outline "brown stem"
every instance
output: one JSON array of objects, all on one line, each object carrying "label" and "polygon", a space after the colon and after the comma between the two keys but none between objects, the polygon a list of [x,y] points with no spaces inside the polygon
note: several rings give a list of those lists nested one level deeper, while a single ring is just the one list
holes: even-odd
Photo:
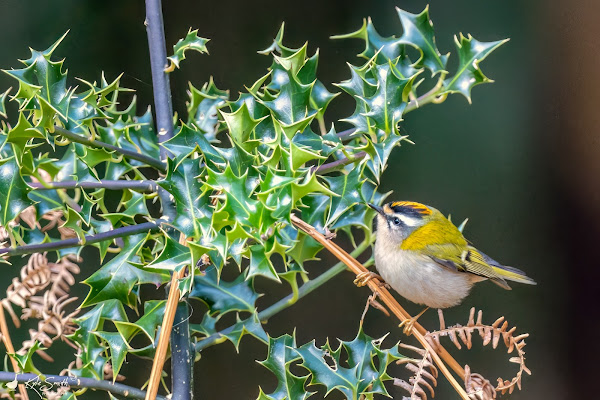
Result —
[{"label": "brown stem", "polygon": [[178,280],[184,277],[185,269],[179,271],[175,271],[172,276],[170,289],[167,300],[157,347],[153,362],[148,388],[145,400],[154,400],[156,397],[165,360],[166,353],[172,328],[176,310],[180,295]]},{"label": "brown stem", "polygon": [[[427,332],[419,323],[414,324],[413,334],[423,347],[429,351],[435,363],[461,397],[464,400],[469,400],[467,393],[450,372],[444,363],[444,360],[464,381],[465,371],[451,355],[444,348],[434,349],[423,335]],[[332,241],[327,239],[312,226],[308,224],[293,214],[291,220],[294,225],[309,235],[321,244],[342,262],[347,265],[349,269],[357,275],[365,272],[369,272],[363,265]],[[405,311],[386,288],[382,286],[376,279],[370,279],[367,284],[372,291],[376,294],[398,318],[401,322],[410,319],[410,315]]]},{"label": "brown stem", "polygon": [[[2,336],[2,340],[5,346],[8,353],[14,354],[15,352],[10,336],[4,313],[3,307],[0,302],[0,331]],[[20,395],[22,400],[28,400],[28,395],[24,384],[19,384],[18,386]],[[9,357],[14,371],[15,373],[19,373],[19,367],[16,360],[12,357]]]}]

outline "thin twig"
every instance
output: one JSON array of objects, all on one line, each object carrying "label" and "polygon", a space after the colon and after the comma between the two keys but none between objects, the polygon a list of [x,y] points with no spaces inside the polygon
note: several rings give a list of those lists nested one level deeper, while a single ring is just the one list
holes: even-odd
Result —
[{"label": "thin twig", "polygon": [[[0,304],[0,331],[3,342],[6,348],[7,353],[11,354],[15,354],[15,350],[12,342],[2,306]],[[18,387],[22,400],[28,400],[28,395],[24,385],[19,383]],[[17,362],[13,357],[9,357],[13,368],[16,374],[20,370]]]},{"label": "thin twig", "polygon": [[156,192],[157,188],[156,182],[149,180],[101,180],[97,182],[64,181],[56,182],[47,182],[43,183],[37,182],[32,182],[28,183],[29,186],[39,190],[70,189],[80,188],[85,189],[103,189],[118,190],[129,189],[144,192]]},{"label": "thin twig", "polygon": [[180,296],[179,284],[178,280],[184,277],[185,269],[179,271],[175,271],[172,276],[170,289],[166,304],[160,333],[149,380],[148,390],[146,394],[145,400],[155,400],[162,373],[174,319],[178,301]]},{"label": "thin twig", "polygon": [[70,141],[86,145],[87,146],[95,148],[101,148],[118,153],[128,158],[142,162],[163,172],[166,171],[166,165],[161,161],[149,156],[106,143],[93,139],[88,138],[67,130],[61,127],[55,126],[54,131],[50,134],[59,135],[68,138]]},{"label": "thin twig", "polygon": [[363,151],[361,151],[354,154],[349,157],[344,157],[338,160],[329,163],[323,164],[315,169],[315,173],[321,175],[340,169],[347,165],[361,160],[366,157],[367,153]]},{"label": "thin twig", "polygon": [[[441,347],[436,351],[424,337],[425,330],[419,323],[414,324],[413,334],[423,347],[429,351],[435,363],[461,397],[464,400],[469,400],[468,395],[450,372],[444,363],[444,361],[464,380],[464,370],[452,357],[446,350]],[[294,215],[292,215],[291,220],[294,225],[309,235],[320,243],[341,261],[348,266],[349,269],[357,275],[368,271],[365,267],[349,254],[332,241],[328,240],[313,227]],[[371,279],[366,283],[372,291],[378,294],[378,296],[398,318],[402,322],[411,318],[409,314],[401,307],[388,290],[375,279]]]},{"label": "thin twig", "polygon": [[[105,380],[98,380],[91,378],[75,377],[55,375],[49,375],[45,374],[43,378],[31,373],[23,374],[17,374],[10,372],[0,371],[0,382],[8,382],[15,381],[36,387],[40,387],[44,385],[61,386],[68,386],[74,388],[85,388],[105,391],[126,397],[126,398],[141,399],[145,399],[145,392],[137,388],[129,386],[123,384]],[[156,400],[167,400],[167,398],[162,396],[157,396]]]},{"label": "thin twig", "polygon": [[17,247],[3,248],[0,249],[0,254],[6,254],[9,256],[30,254],[37,253],[42,253],[46,251],[52,251],[66,248],[75,247],[96,243],[147,231],[153,231],[159,229],[161,224],[165,223],[165,220],[160,219],[155,221],[122,227],[93,235],[88,235],[84,236],[84,240],[74,238],[46,243],[21,246]]}]

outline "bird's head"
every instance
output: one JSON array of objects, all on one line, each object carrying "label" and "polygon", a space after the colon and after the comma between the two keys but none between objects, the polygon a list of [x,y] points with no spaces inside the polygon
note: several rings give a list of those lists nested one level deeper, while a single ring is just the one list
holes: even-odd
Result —
[{"label": "bird's head", "polygon": [[441,214],[435,209],[427,206],[420,203],[408,201],[393,201],[380,206],[369,204],[369,206],[377,212],[377,235],[378,241],[384,235],[386,240],[392,243],[399,244],[409,236],[414,231],[420,227],[433,221]]}]

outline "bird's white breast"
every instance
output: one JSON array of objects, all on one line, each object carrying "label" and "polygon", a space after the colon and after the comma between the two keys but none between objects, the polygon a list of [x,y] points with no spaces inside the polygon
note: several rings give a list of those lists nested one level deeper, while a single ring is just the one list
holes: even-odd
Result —
[{"label": "bird's white breast", "polygon": [[482,279],[471,274],[451,271],[433,262],[429,257],[417,254],[411,251],[400,250],[388,251],[389,247],[378,237],[375,250],[376,267],[383,279],[395,290],[401,295],[412,302],[425,305],[434,308],[445,308],[457,305],[467,296],[474,282]]}]

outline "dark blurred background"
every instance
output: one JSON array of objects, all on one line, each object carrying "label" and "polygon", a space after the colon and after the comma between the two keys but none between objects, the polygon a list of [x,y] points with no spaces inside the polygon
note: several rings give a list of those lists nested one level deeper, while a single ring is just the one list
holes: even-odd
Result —
[{"label": "dark blurred background", "polygon": [[[394,199],[410,199],[435,206],[458,222],[470,218],[465,233],[482,250],[505,263],[522,268],[539,283],[534,287],[515,284],[509,293],[487,283],[480,284],[464,304],[446,312],[446,321],[465,323],[470,306],[483,308],[485,322],[503,315],[522,332],[531,333],[526,349],[532,376],[523,378],[523,392],[512,394],[511,399],[545,399],[596,398],[593,382],[598,374],[598,279],[600,275],[596,249],[600,228],[600,191],[597,178],[600,171],[599,114],[600,94],[597,71],[600,66],[600,27],[596,22],[600,4],[594,1],[430,0],[430,10],[440,51],[456,53],[452,37],[462,31],[484,41],[512,39],[481,64],[484,72],[497,83],[475,87],[472,106],[456,94],[440,105],[432,105],[408,114],[402,128],[416,144],[395,149],[383,179],[381,191],[394,190]],[[299,47],[308,39],[311,52],[320,48],[319,78],[333,91],[332,84],[350,77],[345,62],[362,63],[355,55],[363,49],[360,41],[331,41],[331,35],[354,31],[370,15],[382,35],[401,34],[395,5],[417,14],[428,4],[420,0],[408,1],[306,0],[299,2],[269,1],[197,1],[173,0],[163,3],[168,49],[192,27],[199,29],[199,35],[210,38],[210,56],[190,53],[181,70],[171,74],[174,107],[184,116],[188,80],[198,87],[212,75],[218,87],[236,93],[265,73],[272,60],[255,52],[268,46],[282,22],[286,22],[286,44]],[[28,46],[43,50],[69,29],[70,33],[55,55],[66,58],[71,79],[75,76],[91,81],[98,80],[103,70],[109,80],[124,72],[123,84],[137,90],[140,114],[153,99],[142,1],[0,0],[0,68],[19,68],[18,58],[29,58]],[[274,336],[296,329],[299,344],[315,338],[319,346],[328,338],[353,339],[368,291],[353,287],[351,274],[343,274],[285,312],[274,317],[265,328]],[[256,399],[259,384],[268,392],[274,388],[274,378],[253,360],[266,358],[266,348],[251,338],[245,338],[238,356],[229,342],[205,350],[196,366],[195,390],[198,398]],[[503,351],[478,350],[455,352],[457,358],[495,382],[496,376],[512,377],[517,370]],[[372,309],[365,320],[365,330],[373,337],[392,331],[387,343],[402,338],[395,321]],[[330,106],[329,121],[349,115],[354,106],[350,98],[343,94]],[[123,371],[143,383],[151,368],[143,363],[143,374],[133,358]],[[457,398],[442,377],[436,399]],[[323,254],[323,262],[311,265],[308,270],[314,275],[334,261]],[[420,321],[428,328],[437,324],[436,312],[430,310]],[[0,92],[16,84],[3,73],[0,77]],[[58,373],[71,354],[66,354],[49,373]],[[83,267],[84,278],[98,267],[89,261]],[[6,272],[1,291],[18,271]],[[402,398],[402,391],[392,387],[393,398]],[[406,304],[408,311],[417,312],[417,306]],[[82,296],[86,289],[81,285],[76,290]]]}]

